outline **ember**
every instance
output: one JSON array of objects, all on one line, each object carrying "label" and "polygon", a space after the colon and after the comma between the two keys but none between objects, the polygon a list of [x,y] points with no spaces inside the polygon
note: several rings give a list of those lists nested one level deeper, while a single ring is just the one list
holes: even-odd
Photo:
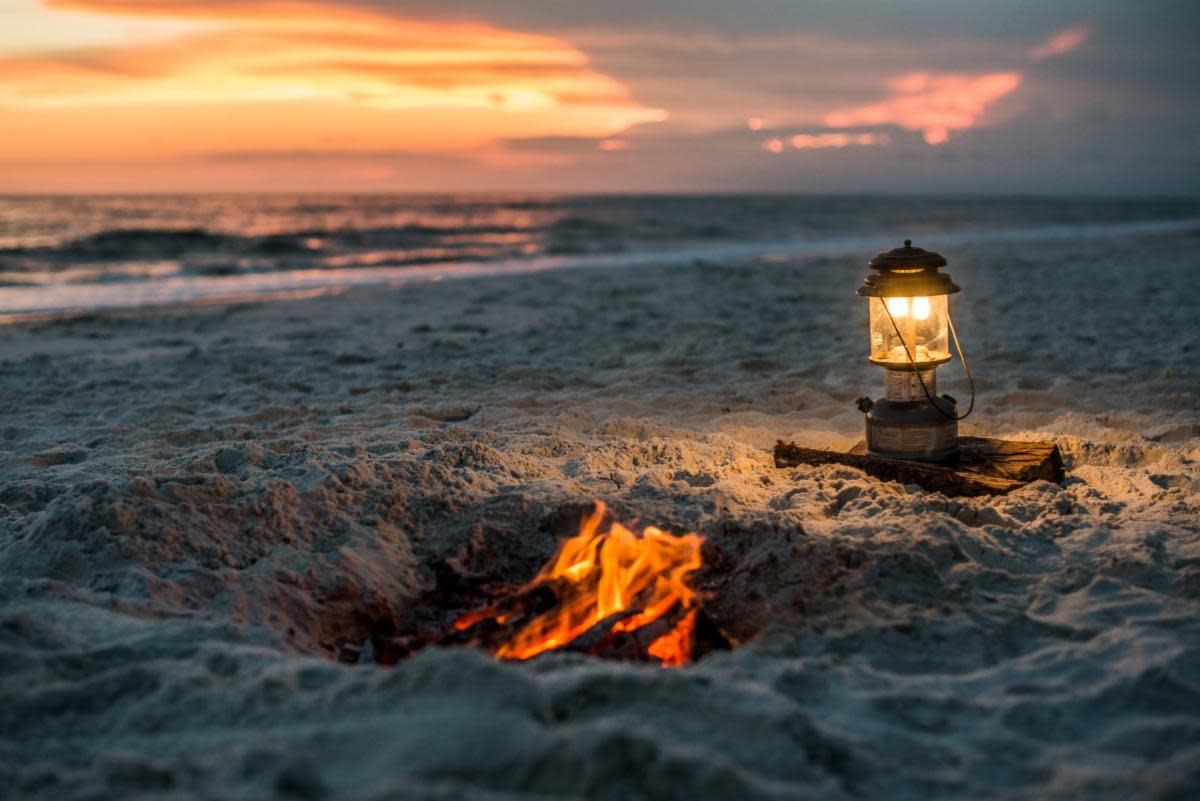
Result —
[{"label": "ember", "polygon": [[693,573],[700,568],[703,537],[695,532],[677,536],[649,525],[637,533],[615,521],[602,530],[608,509],[598,500],[594,510],[582,523],[578,534],[564,542],[557,554],[530,583],[493,605],[461,616],[453,626],[460,632],[500,628],[505,636],[486,638],[489,648],[498,658],[520,660],[570,645],[577,649],[656,661],[665,666],[680,666],[691,660],[700,609],[700,594],[689,584]]}]

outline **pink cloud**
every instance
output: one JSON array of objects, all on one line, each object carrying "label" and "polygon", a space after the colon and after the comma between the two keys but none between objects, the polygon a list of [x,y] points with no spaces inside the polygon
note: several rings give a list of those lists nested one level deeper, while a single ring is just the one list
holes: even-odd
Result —
[{"label": "pink cloud", "polygon": [[793,148],[804,149],[843,148],[849,146],[871,146],[886,145],[890,143],[890,136],[886,133],[848,133],[839,132],[835,133],[805,134],[794,135],[788,140]]},{"label": "pink cloud", "polygon": [[1041,61],[1071,52],[1085,44],[1091,36],[1092,30],[1089,25],[1077,25],[1058,32],[1054,34],[1045,41],[1030,49],[1028,54],[1031,59]]},{"label": "pink cloud", "polygon": [[913,72],[889,81],[890,96],[876,103],[830,111],[823,120],[830,128],[845,128],[861,126],[896,125],[907,130],[920,131],[926,142],[934,146],[946,141],[952,133],[976,126],[989,106],[1020,87],[1022,75],[1016,72],[999,72],[980,75],[966,75]]}]

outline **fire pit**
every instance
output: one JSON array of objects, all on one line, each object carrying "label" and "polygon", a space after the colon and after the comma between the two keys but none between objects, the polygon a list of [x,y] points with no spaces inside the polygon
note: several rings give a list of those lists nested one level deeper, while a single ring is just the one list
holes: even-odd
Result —
[{"label": "fire pit", "polygon": [[734,643],[702,608],[707,594],[696,587],[705,538],[697,533],[674,534],[653,526],[636,529],[613,520],[607,505],[596,500],[573,536],[566,538],[533,579],[520,586],[488,584],[453,572],[442,577],[423,603],[419,601],[408,625],[388,618],[370,626],[370,637],[359,644],[341,643],[338,655],[341,661],[390,664],[428,646],[468,646],[482,649],[503,660],[526,660],[551,651],[573,652],[611,659],[678,667],[715,650],[729,650]]}]

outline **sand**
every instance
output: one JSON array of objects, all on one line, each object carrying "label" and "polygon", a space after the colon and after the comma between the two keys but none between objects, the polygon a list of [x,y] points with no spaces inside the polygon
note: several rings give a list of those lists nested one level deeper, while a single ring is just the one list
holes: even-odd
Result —
[{"label": "sand", "polygon": [[[352,291],[313,299],[87,316],[0,328],[0,786],[17,798],[664,799],[1193,798],[1200,778],[1200,233],[1176,231],[1115,239],[967,244],[948,254],[957,283],[956,319],[976,375],[980,398],[964,434],[1059,440],[1069,469],[1065,485],[1033,484],[1005,498],[960,500],[872,480],[848,467],[773,469],[769,450],[777,438],[845,449],[862,436],[854,398],[882,391],[879,371],[866,363],[866,304],[852,296],[866,257],[568,271]],[[334,655],[387,623],[416,632],[450,581],[519,581],[531,577],[595,497],[627,519],[706,534],[708,606],[743,645],[677,671],[556,653],[518,665],[465,649],[427,649],[393,667],[339,664]],[[946,370],[940,387],[963,398],[962,381]]]}]

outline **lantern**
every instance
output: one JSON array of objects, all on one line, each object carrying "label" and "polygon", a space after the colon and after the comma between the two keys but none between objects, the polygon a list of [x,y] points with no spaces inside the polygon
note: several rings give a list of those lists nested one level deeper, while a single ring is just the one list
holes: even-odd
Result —
[{"label": "lantern", "polygon": [[[951,460],[958,452],[957,422],[968,415],[975,404],[973,383],[950,316],[949,296],[960,291],[948,275],[938,270],[948,264],[943,256],[914,246],[906,239],[903,246],[877,256],[868,263],[872,270],[856,293],[868,298],[870,310],[870,333],[869,362],[885,369],[885,398],[878,400],[860,398],[858,408],[866,414],[866,437],[868,453],[874,456],[935,461]],[[959,415],[955,399],[948,395],[937,396],[936,367],[952,360],[951,339],[960,359],[971,389],[971,402],[966,412]]]}]

